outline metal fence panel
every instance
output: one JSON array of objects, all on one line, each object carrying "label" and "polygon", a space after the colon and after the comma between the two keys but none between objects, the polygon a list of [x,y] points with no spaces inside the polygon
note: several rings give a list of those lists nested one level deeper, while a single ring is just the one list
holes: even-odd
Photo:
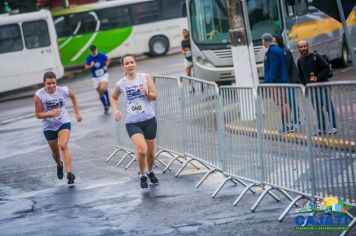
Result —
[{"label": "metal fence panel", "polygon": [[229,175],[237,177],[241,177],[256,182],[262,181],[261,170],[262,166],[260,161],[257,135],[255,107],[256,97],[252,88],[240,88],[228,86],[224,86],[220,88],[223,103],[225,147],[225,154],[224,156],[226,165],[223,171]]},{"label": "metal fence panel", "polygon": [[184,138],[184,134],[183,130],[184,128],[182,108],[181,100],[180,95],[179,80],[178,78],[162,76],[154,76],[153,79],[158,92],[158,96],[155,105],[156,116],[158,125],[157,138],[157,146],[176,153],[183,156],[185,151],[183,142]]},{"label": "metal fence panel", "polygon": [[218,99],[218,88],[216,84],[202,80],[186,77],[181,77],[183,106],[185,108],[183,112],[184,116],[184,125],[186,136],[184,144],[186,152],[187,153],[197,158],[201,161],[220,169],[222,166],[219,147],[219,138],[217,116],[218,118],[217,112],[219,100]]},{"label": "metal fence panel", "polygon": [[262,137],[262,151],[265,168],[265,174],[264,178],[265,182],[274,186],[300,193],[311,193],[312,191],[310,163],[311,159],[307,144],[308,132],[306,124],[306,120],[304,102],[303,86],[298,85],[274,84],[263,84],[258,87],[258,97],[261,101],[262,123],[261,127]]},{"label": "metal fence panel", "polygon": [[321,196],[334,196],[344,200],[350,203],[356,203],[356,194],[355,163],[356,157],[355,153],[356,117],[356,82],[334,82],[332,83],[320,83],[308,85],[306,88],[307,104],[311,119],[313,154],[313,158],[315,169],[315,175],[316,195]]},{"label": "metal fence panel", "polygon": [[133,151],[134,151],[134,146],[126,130],[125,121],[125,117],[127,112],[125,108],[126,108],[126,106],[123,97],[120,96],[118,102],[118,108],[119,110],[122,114],[122,119],[116,122],[115,129],[116,145],[126,150]]}]

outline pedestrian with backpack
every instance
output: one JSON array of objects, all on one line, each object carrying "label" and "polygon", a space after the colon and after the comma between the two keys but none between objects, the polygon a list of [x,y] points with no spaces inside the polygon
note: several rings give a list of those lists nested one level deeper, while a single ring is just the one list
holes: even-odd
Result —
[{"label": "pedestrian with backpack", "polygon": [[[331,73],[329,63],[325,60],[323,56],[315,52],[310,54],[307,40],[302,40],[298,42],[298,49],[300,53],[300,57],[297,62],[298,74],[300,79],[304,85],[311,83],[325,82],[329,81],[329,78]],[[326,126],[325,122],[324,107],[328,114],[330,124],[332,127],[328,134],[334,134],[337,132],[336,125],[336,121],[335,110],[331,100],[330,94],[330,90],[326,87],[320,87],[318,93],[317,91],[316,96],[312,96],[311,99],[314,109],[316,110],[318,123],[318,130],[317,134],[322,134],[326,133]]]}]

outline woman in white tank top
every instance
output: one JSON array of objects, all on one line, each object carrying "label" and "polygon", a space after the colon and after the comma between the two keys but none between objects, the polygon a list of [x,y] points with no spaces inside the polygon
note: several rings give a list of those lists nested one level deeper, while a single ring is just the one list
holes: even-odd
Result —
[{"label": "woman in white tank top", "polygon": [[122,118],[122,114],[118,109],[118,100],[121,94],[125,102],[126,115],[125,118],[126,129],[135,147],[136,157],[138,163],[140,174],[140,188],[144,190],[148,189],[148,179],[151,184],[158,184],[158,180],[152,170],[155,158],[155,141],[157,129],[157,124],[153,107],[153,103],[157,97],[157,93],[156,88],[150,75],[142,73],[137,73],[135,60],[132,55],[128,54],[121,57],[121,65],[125,72],[126,76],[119,80],[116,84],[112,92],[111,103],[114,118],[118,121]]},{"label": "woman in white tank top", "polygon": [[57,165],[57,177],[62,180],[63,176],[63,162],[60,153],[62,153],[65,169],[67,172],[67,176],[68,184],[73,184],[75,177],[71,170],[71,159],[72,159],[70,151],[68,147],[68,143],[70,135],[71,124],[69,115],[66,109],[66,101],[68,97],[71,99],[73,105],[76,121],[81,122],[82,118],[78,108],[76,96],[72,91],[65,87],[57,86],[57,80],[55,74],[50,71],[45,73],[43,78],[44,88],[37,90],[34,97],[35,109],[35,114],[38,119],[42,119],[42,128],[46,139],[51,149],[53,158]]}]

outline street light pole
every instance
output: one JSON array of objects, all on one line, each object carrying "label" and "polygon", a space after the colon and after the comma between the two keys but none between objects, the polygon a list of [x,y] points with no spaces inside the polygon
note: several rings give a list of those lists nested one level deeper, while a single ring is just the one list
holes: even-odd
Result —
[{"label": "street light pole", "polygon": [[229,23],[229,29],[231,41],[231,48],[233,60],[235,79],[237,86],[241,87],[252,88],[256,89],[258,85],[258,78],[255,59],[254,55],[253,46],[249,29],[249,25],[248,14],[246,10],[246,0],[227,0],[227,7]]}]

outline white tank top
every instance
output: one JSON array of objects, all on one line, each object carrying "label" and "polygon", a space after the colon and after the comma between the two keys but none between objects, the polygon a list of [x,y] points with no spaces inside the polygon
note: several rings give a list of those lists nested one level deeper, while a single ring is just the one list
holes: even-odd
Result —
[{"label": "white tank top", "polygon": [[153,118],[155,116],[154,109],[154,102],[148,99],[140,90],[140,86],[142,85],[147,89],[147,83],[146,74],[142,73],[137,73],[135,80],[130,80],[124,77],[116,83],[116,88],[120,91],[123,96],[126,106],[126,111],[125,122],[126,124],[140,122]]},{"label": "white tank top", "polygon": [[68,98],[69,90],[67,87],[63,87],[57,86],[55,92],[51,94],[47,93],[44,88],[42,88],[36,91],[35,95],[40,99],[42,104],[43,110],[45,112],[52,110],[56,108],[60,108],[61,112],[61,113],[58,117],[50,118],[46,118],[42,119],[41,124],[44,131],[47,130],[57,131],[63,123],[64,124],[70,122],[70,117],[65,107],[67,98]]}]

